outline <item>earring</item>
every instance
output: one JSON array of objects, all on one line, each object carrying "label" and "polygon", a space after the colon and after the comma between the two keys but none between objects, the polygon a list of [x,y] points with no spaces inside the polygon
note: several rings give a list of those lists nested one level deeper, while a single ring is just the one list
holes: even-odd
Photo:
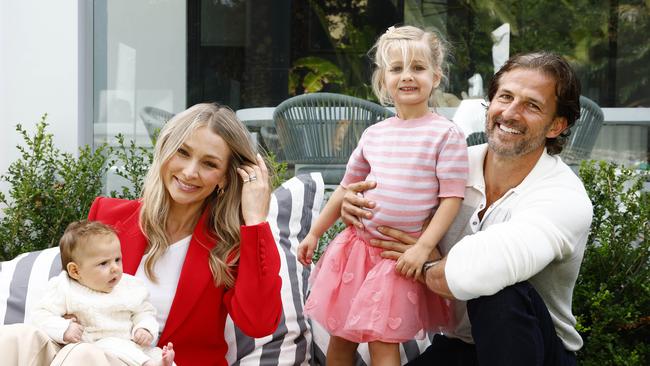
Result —
[{"label": "earring", "polygon": [[224,191],[224,189],[218,186],[216,188],[216,194],[217,196],[221,195]]}]

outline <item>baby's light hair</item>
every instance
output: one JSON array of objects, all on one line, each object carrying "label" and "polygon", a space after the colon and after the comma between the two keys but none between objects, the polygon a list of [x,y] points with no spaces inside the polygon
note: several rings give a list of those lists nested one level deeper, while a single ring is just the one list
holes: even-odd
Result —
[{"label": "baby's light hair", "polygon": [[70,223],[67,227],[59,242],[59,246],[61,255],[62,268],[67,271],[67,264],[75,261],[74,256],[75,252],[77,252],[80,246],[88,244],[90,238],[100,236],[116,235],[115,230],[110,226],[97,221],[80,220]]},{"label": "baby's light hair", "polygon": [[[395,27],[391,26],[385,33],[380,36],[369,52],[374,61],[375,67],[372,77],[372,85],[373,91],[382,105],[393,105],[393,101],[385,85],[384,76],[385,71],[389,66],[390,59],[389,54],[390,50],[397,47],[401,52],[405,66],[409,64],[414,56],[413,50],[422,49],[434,73],[439,76],[441,80],[445,78],[443,71],[447,50],[447,43],[437,31],[425,30],[412,26],[405,26]],[[433,86],[429,100],[429,104],[432,105],[432,97],[437,85]],[[423,50],[423,45],[427,48]]]}]

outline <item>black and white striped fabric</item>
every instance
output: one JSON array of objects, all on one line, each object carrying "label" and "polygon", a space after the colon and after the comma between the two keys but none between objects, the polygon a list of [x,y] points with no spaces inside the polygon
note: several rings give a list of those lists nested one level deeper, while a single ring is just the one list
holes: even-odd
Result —
[{"label": "black and white striped fabric", "polygon": [[307,365],[311,363],[311,350],[312,338],[310,325],[303,314],[303,306],[306,298],[307,282],[310,271],[297,261],[296,254],[298,244],[307,235],[312,223],[318,215],[323,201],[324,185],[320,172],[307,175],[300,175],[291,179],[275,190],[272,197],[268,218],[280,253],[282,286],[283,317],[275,333],[267,337],[254,339],[246,336],[234,326],[230,318],[227,319],[225,334],[229,346],[227,359],[230,365]]},{"label": "black and white striped fabric", "polygon": [[48,280],[61,272],[61,264],[59,250],[56,246],[55,248],[21,254],[11,261],[0,263],[0,318],[3,324],[21,323],[29,321],[29,311],[25,312],[25,309],[31,309],[46,289]]},{"label": "black and white striped fabric", "polygon": [[[245,336],[228,317],[224,332],[229,346],[227,359],[230,365],[307,365],[312,363],[312,346],[311,326],[303,315],[303,309],[310,270],[300,265],[296,258],[296,250],[299,243],[308,232],[313,221],[318,215],[323,201],[324,185],[320,173],[312,173],[308,175],[300,175],[289,180],[273,192],[268,220],[277,243],[281,259],[281,265],[283,313],[282,321],[275,333],[271,336],[256,339]],[[58,248],[51,248],[45,250],[23,254],[10,261],[0,263],[0,318],[3,324],[9,324],[29,321],[29,309],[43,292],[49,279],[61,272],[60,258]]]}]

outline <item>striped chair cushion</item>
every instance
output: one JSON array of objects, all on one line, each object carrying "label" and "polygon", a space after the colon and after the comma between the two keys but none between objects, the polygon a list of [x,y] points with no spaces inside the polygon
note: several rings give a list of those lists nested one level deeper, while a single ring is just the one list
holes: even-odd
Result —
[{"label": "striped chair cushion", "polygon": [[[289,180],[273,192],[268,220],[277,243],[281,259],[282,297],[284,314],[281,323],[273,335],[257,339],[246,336],[235,326],[229,317],[226,322],[225,336],[229,347],[227,358],[230,365],[305,365],[311,363],[311,327],[302,314],[309,274],[309,270],[300,265],[295,255],[298,244],[307,233],[320,208],[323,198],[324,186],[322,178],[318,172],[307,175],[300,175]],[[43,292],[49,279],[62,271],[58,247],[23,254],[10,261],[0,263],[0,318],[3,324],[21,323],[29,320],[29,309]]]}]

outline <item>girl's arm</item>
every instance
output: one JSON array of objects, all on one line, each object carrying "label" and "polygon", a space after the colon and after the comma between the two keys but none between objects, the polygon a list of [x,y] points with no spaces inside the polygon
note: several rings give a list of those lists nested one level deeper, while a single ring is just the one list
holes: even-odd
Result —
[{"label": "girl's arm", "polygon": [[414,246],[405,251],[403,255],[398,260],[396,266],[396,270],[403,275],[409,278],[419,278],[424,263],[447,231],[460,209],[462,201],[461,197],[445,197],[440,199],[440,204],[429,224],[419,238]]},{"label": "girl's arm", "polygon": [[307,266],[311,264],[313,255],[314,252],[318,243],[318,239],[333,225],[340,216],[341,208],[346,189],[339,185],[339,186],[330,197],[327,203],[308,233],[298,247],[298,251],[297,253],[298,259],[303,265]]},{"label": "girl's arm", "polygon": [[319,215],[316,221],[312,226],[309,233],[319,237],[323,235],[336,221],[340,216],[341,207],[346,190],[346,189],[339,185],[336,190],[332,194],[321,213]]}]

